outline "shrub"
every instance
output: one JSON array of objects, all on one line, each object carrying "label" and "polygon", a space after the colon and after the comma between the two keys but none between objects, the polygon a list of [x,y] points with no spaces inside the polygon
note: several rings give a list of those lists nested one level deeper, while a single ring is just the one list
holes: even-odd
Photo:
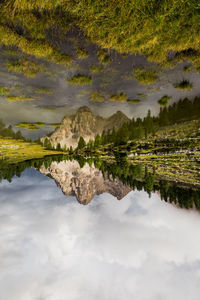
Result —
[{"label": "shrub", "polygon": [[187,90],[191,90],[193,88],[193,84],[191,83],[187,80],[182,80],[181,82],[177,83],[174,84],[174,87],[178,89]]},{"label": "shrub", "polygon": [[78,75],[74,75],[74,76],[67,79],[68,82],[75,85],[85,85],[92,84],[92,78],[89,76],[84,75],[80,74],[76,74]]},{"label": "shrub", "polygon": [[103,71],[103,68],[100,66],[96,65],[92,65],[90,68],[90,72],[93,73],[99,73]]},{"label": "shrub", "polygon": [[8,95],[10,91],[8,87],[4,86],[0,86],[0,95],[4,96]]},{"label": "shrub", "polygon": [[114,94],[110,96],[110,101],[114,101],[121,102],[127,101],[127,97],[128,98],[126,94],[122,92],[123,93]]},{"label": "shrub", "polygon": [[155,82],[158,78],[158,72],[155,70],[151,69],[147,69],[139,67],[140,68],[135,68],[133,72],[134,72],[134,76],[137,81],[142,84],[151,84]]},{"label": "shrub", "polygon": [[139,99],[127,99],[127,100],[128,103],[132,103],[137,104],[141,102],[141,100]]},{"label": "shrub", "polygon": [[18,60],[10,61],[7,64],[8,71],[11,71],[24,74],[27,77],[34,77],[39,73],[44,73],[48,70],[40,64],[34,62],[27,59],[16,59]]},{"label": "shrub", "polygon": [[98,91],[93,91],[90,95],[90,100],[93,101],[100,102],[104,102],[105,98],[103,94],[102,94]]},{"label": "shrub", "polygon": [[110,57],[105,49],[101,49],[97,52],[97,56],[98,58],[100,63],[105,65],[110,63],[111,62],[111,58]]},{"label": "shrub", "polygon": [[84,59],[88,57],[89,55],[87,51],[88,50],[86,50],[82,48],[78,48],[77,51],[77,57],[80,59]]},{"label": "shrub", "polygon": [[166,95],[164,96],[158,100],[158,103],[162,106],[166,106],[168,103],[172,98],[173,97],[169,96]]}]

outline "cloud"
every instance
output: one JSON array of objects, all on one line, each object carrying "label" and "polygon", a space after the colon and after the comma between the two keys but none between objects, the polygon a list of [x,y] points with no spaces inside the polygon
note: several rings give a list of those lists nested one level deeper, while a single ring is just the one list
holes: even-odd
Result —
[{"label": "cloud", "polygon": [[200,240],[199,233],[200,223],[199,212],[178,209],[160,200],[158,195],[153,194],[151,198],[144,192],[133,191],[120,201],[108,194],[96,196],[88,206],[81,206],[74,197],[65,197],[51,179],[44,177],[36,171],[30,170],[24,172],[21,178],[15,178],[11,184],[4,181],[1,185],[0,202],[0,270],[0,300],[67,300],[77,300],[81,299],[94,300],[130,300],[134,299],[145,300],[199,300],[200,260]]}]

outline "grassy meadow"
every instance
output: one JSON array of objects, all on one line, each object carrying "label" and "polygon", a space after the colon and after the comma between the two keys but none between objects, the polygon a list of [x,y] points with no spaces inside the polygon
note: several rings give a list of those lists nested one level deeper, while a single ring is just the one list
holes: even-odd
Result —
[{"label": "grassy meadow", "polygon": [[[110,49],[112,48],[123,54],[132,53],[138,53],[146,55],[150,60],[157,61],[164,65],[170,65],[171,61],[168,57],[168,51],[175,51],[176,53],[174,60],[179,61],[186,59],[194,63],[198,70],[200,66],[199,54],[200,48],[199,38],[200,26],[199,22],[200,12],[200,0],[184,0],[180,1],[174,0],[163,1],[153,0],[132,0],[100,1],[96,0],[92,1],[46,0],[42,1],[38,0],[7,0],[0,3],[0,39],[2,44],[7,45],[15,45],[24,52],[68,65],[72,61],[69,55],[62,53],[58,47],[53,47],[49,42],[46,35],[47,31],[52,29],[55,24],[61,29],[60,32],[68,31],[74,25],[79,26],[86,36],[91,40],[103,48],[98,54],[99,60],[102,64],[107,64],[110,60],[109,55],[104,48]],[[80,58],[86,55],[81,49],[77,54]],[[22,28],[19,33],[19,23]]]},{"label": "grassy meadow", "polygon": [[9,138],[4,137],[0,137],[0,159],[6,160],[6,162],[15,164],[26,160],[29,160],[37,158],[42,158],[48,155],[52,155],[59,154],[62,152],[46,150],[45,148],[38,144],[30,142],[30,143],[22,141],[23,140],[17,140]]}]

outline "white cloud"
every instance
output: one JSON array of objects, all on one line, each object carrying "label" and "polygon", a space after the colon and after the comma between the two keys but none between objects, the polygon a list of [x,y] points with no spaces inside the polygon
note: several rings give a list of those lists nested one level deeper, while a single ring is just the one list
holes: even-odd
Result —
[{"label": "white cloud", "polygon": [[200,217],[198,212],[178,209],[160,200],[158,195],[154,194],[150,200],[145,192],[131,192],[123,200],[119,201],[109,194],[104,194],[95,198],[88,206],[82,206],[73,198],[64,196],[51,179],[46,178],[39,174],[35,175],[34,171],[25,172],[22,179],[15,178],[11,185],[5,182],[1,185],[0,204],[0,271],[0,300],[77,300],[81,299],[94,300],[130,300],[134,299],[143,300],[199,300],[200,262]]}]

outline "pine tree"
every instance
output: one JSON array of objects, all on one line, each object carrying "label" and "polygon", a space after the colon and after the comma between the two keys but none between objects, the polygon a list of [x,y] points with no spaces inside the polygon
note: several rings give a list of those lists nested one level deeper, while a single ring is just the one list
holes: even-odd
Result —
[{"label": "pine tree", "polygon": [[95,148],[99,148],[101,145],[101,138],[99,134],[97,134],[95,138],[94,145]]},{"label": "pine tree", "polygon": [[83,149],[86,145],[86,143],[82,136],[81,136],[78,143],[78,147],[76,148],[80,149]]}]

